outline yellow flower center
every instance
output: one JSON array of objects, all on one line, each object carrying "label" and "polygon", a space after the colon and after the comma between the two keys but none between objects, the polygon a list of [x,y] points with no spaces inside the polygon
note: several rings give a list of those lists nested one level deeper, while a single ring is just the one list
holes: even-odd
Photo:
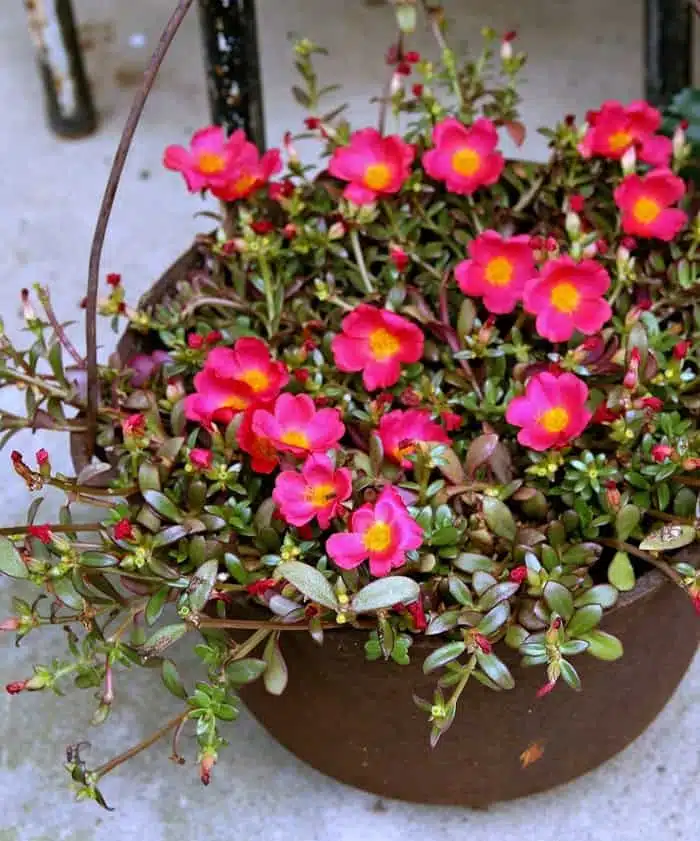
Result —
[{"label": "yellow flower center", "polygon": [[388,523],[381,521],[377,521],[371,525],[363,535],[363,542],[366,549],[371,552],[382,552],[388,549],[391,544],[392,536],[392,529]]},{"label": "yellow flower center", "polygon": [[400,343],[397,337],[384,328],[378,328],[371,333],[369,339],[370,350],[375,359],[381,361],[385,360],[395,355],[400,350]]},{"label": "yellow flower center", "polygon": [[241,196],[247,193],[255,184],[257,180],[255,176],[248,173],[245,173],[238,178],[234,183],[233,188],[235,193]]},{"label": "yellow flower center", "polygon": [[626,150],[633,141],[632,135],[626,131],[618,131],[611,135],[608,140],[608,144],[611,151],[616,152],[620,152]]},{"label": "yellow flower center", "polygon": [[383,190],[388,186],[391,180],[391,172],[388,166],[383,163],[373,163],[366,168],[364,176],[364,185],[370,189],[375,190]]},{"label": "yellow flower center", "polygon": [[281,439],[284,444],[302,449],[308,449],[310,443],[308,437],[303,431],[291,429],[283,433]]},{"label": "yellow flower center", "polygon": [[198,165],[201,172],[205,174],[211,174],[220,173],[225,167],[225,160],[221,155],[211,152],[202,152],[198,158]]},{"label": "yellow flower center", "polygon": [[268,388],[270,383],[268,375],[263,370],[252,368],[240,374],[238,378],[241,381],[245,383],[256,393],[262,392]]},{"label": "yellow flower center", "polygon": [[481,156],[473,149],[468,147],[464,147],[455,152],[452,157],[451,162],[453,169],[460,175],[469,177],[474,175],[479,169],[481,165]]},{"label": "yellow flower center", "polygon": [[513,273],[513,263],[505,257],[500,256],[490,260],[487,265],[485,271],[485,279],[490,285],[499,287],[506,286],[511,282]]},{"label": "yellow flower center", "polygon": [[308,488],[305,493],[305,499],[315,508],[322,508],[326,506],[335,499],[336,495],[334,485],[323,483]]},{"label": "yellow flower center", "polygon": [[550,300],[554,308],[563,313],[569,314],[575,311],[578,305],[580,298],[580,294],[573,283],[566,281],[555,285],[551,292]]},{"label": "yellow flower center", "polygon": [[226,398],[221,408],[229,408],[235,411],[242,411],[248,408],[250,401],[244,397],[236,394],[233,394]]},{"label": "yellow flower center", "polygon": [[558,406],[548,409],[539,419],[539,421],[546,431],[552,433],[558,433],[565,429],[569,423],[570,419],[569,413],[564,407]]},{"label": "yellow flower center", "polygon": [[393,455],[397,462],[401,462],[408,456],[412,454],[416,451],[416,444],[411,442],[403,442],[393,450]]},{"label": "yellow flower center", "polygon": [[644,224],[648,224],[654,221],[661,212],[661,208],[658,202],[653,199],[646,197],[642,197],[637,200],[633,207],[633,215],[636,220]]}]

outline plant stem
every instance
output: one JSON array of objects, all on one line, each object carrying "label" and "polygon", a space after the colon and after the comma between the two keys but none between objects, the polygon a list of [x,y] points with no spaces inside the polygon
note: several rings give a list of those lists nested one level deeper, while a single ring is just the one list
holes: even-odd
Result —
[{"label": "plant stem", "polygon": [[441,25],[441,20],[443,12],[442,6],[432,6],[425,0],[421,0],[421,4],[425,15],[430,25],[434,37],[441,51],[444,64],[450,75],[454,92],[460,107],[460,111],[465,110],[465,104],[464,95],[459,80],[454,61],[454,55],[445,38]]},{"label": "plant stem", "polygon": [[275,298],[275,290],[273,282],[272,273],[267,258],[262,255],[258,255],[258,261],[264,285],[264,291],[267,309],[267,327],[269,336],[272,337],[276,331],[276,324],[277,318]]},{"label": "plant stem", "polygon": [[[378,130],[381,135],[384,135],[386,128],[386,120],[389,103],[391,102],[391,92],[395,73],[396,71],[392,65],[389,77],[386,82],[381,97],[380,102],[378,126]],[[395,44],[396,52],[396,62],[403,61],[403,43],[404,39],[403,32],[399,30]]]},{"label": "plant stem", "polygon": [[685,591],[682,578],[678,572],[665,561],[640,549],[633,545],[616,539],[598,538],[597,542],[615,549],[619,551],[624,551],[648,563],[661,571],[676,584]]},{"label": "plant stem", "polygon": [[5,370],[8,378],[35,387],[48,396],[58,398],[64,402],[68,402],[66,399],[66,392],[60,389],[55,388],[49,384],[46,380],[42,379],[15,371],[9,371]]},{"label": "plant stem", "polygon": [[202,296],[193,299],[186,305],[181,314],[183,320],[189,316],[197,309],[204,306],[210,306],[227,308],[242,312],[248,312],[248,307],[241,303],[224,298],[212,296]]},{"label": "plant stem", "polygon": [[[47,528],[56,533],[85,532],[99,532],[104,527],[98,523],[90,523],[86,524],[49,524]],[[0,528],[0,536],[5,536],[10,537],[16,535],[27,534],[31,526],[26,524],[25,526],[7,527]]]},{"label": "plant stem", "polygon": [[369,294],[373,294],[375,290],[366,266],[361,246],[357,229],[353,228],[350,233],[350,238],[354,254],[362,280],[365,291]]},{"label": "plant stem", "polygon": [[58,321],[52,306],[48,288],[44,287],[38,287],[38,297],[44,309],[47,319],[53,330],[59,342],[72,357],[76,363],[82,370],[86,365],[85,359],[79,353],[66,334],[64,329]]},{"label": "plant stem", "polygon": [[[300,623],[286,623],[279,621],[240,620],[232,619],[213,619],[209,617],[201,617],[198,624],[199,628],[215,628],[235,630],[251,630],[256,629],[265,630],[265,634],[274,631],[295,631],[299,632],[308,631],[308,625]],[[375,623],[357,621],[352,624],[353,629],[375,629]],[[342,625],[332,622],[321,623],[321,629],[328,630],[349,627],[346,625]]]},{"label": "plant stem", "polygon": [[170,720],[160,728],[148,737],[123,753],[114,758],[98,768],[94,773],[97,781],[98,781],[122,764],[126,762],[151,746],[174,728],[179,727],[191,713],[188,708]]},{"label": "plant stem", "polygon": [[259,628],[243,643],[236,647],[233,653],[232,660],[237,660],[242,659],[248,655],[272,633],[274,629],[268,628]]},{"label": "plant stem", "polygon": [[452,707],[456,705],[462,692],[466,686],[473,672],[477,662],[476,654],[472,654],[468,662],[465,666],[462,675],[451,696],[447,706]]}]

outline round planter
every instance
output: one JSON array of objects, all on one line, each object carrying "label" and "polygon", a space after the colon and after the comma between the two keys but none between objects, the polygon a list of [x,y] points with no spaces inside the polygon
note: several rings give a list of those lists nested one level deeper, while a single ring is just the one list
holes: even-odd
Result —
[{"label": "round planter", "polygon": [[[633,592],[623,594],[615,607],[606,613],[601,627],[622,640],[626,655],[613,664],[582,655],[575,659],[584,690],[577,694],[562,683],[548,696],[537,700],[535,693],[544,680],[543,668],[519,668],[517,654],[506,651],[504,658],[515,672],[516,688],[496,693],[475,682],[463,694],[454,723],[434,749],[429,748],[427,715],[414,704],[413,694],[431,700],[437,677],[422,674],[422,661],[442,640],[415,636],[409,665],[366,661],[364,651],[367,633],[351,629],[327,632],[322,647],[304,633],[285,634],[280,642],[289,671],[289,683],[282,697],[268,695],[260,682],[246,687],[241,694],[252,713],[276,740],[320,772],[377,795],[415,802],[479,807],[543,791],[578,777],[616,755],[645,730],[667,703],[695,655],[700,639],[697,621],[685,595],[656,570],[643,574]],[[166,297],[169,289],[202,266],[202,256],[195,246],[183,255],[142,299],[139,306],[149,306]],[[127,332],[118,343],[118,354],[125,362],[136,352],[154,349],[143,335]],[[86,465],[83,436],[73,435],[70,447],[77,470]],[[541,758],[529,763],[520,756],[534,745],[542,750]],[[96,481],[108,481],[104,473]]]}]

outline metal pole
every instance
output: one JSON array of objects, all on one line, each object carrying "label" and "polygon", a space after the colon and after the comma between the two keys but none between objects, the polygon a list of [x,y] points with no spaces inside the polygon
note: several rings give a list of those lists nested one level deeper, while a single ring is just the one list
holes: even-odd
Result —
[{"label": "metal pole", "polygon": [[199,0],[200,14],[212,117],[216,124],[224,126],[228,132],[238,129],[244,129],[250,140],[262,150],[265,145],[265,138],[262,93],[256,23],[255,0]]},{"label": "metal pole", "polygon": [[61,136],[68,138],[80,137],[93,133],[97,126],[97,118],[85,69],[73,12],[70,0],[24,0],[28,15],[29,30],[35,47],[43,85],[47,118],[52,129]]},{"label": "metal pole", "polygon": [[677,93],[684,88],[690,86],[692,81],[692,12],[689,0],[645,0],[645,77],[646,97],[653,105],[664,106]]}]

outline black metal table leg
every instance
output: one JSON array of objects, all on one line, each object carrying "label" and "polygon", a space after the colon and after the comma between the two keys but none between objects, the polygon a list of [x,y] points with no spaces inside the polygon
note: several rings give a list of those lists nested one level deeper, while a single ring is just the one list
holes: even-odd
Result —
[{"label": "black metal table leg", "polygon": [[58,135],[69,138],[80,137],[91,133],[97,128],[97,119],[90,88],[86,75],[72,8],[70,0],[25,0],[31,37],[35,45],[44,91],[46,112],[50,126]]},{"label": "black metal table leg", "polygon": [[692,15],[691,4],[686,0],[645,0],[645,75],[646,97],[652,104],[659,106],[667,104],[671,97],[682,89],[691,85],[692,79]]},{"label": "black metal table leg", "polygon": [[255,10],[255,0],[199,0],[201,24],[212,114],[214,122],[225,127],[229,132],[241,128],[245,130],[250,140],[262,150],[265,145],[265,138],[260,69]]}]

